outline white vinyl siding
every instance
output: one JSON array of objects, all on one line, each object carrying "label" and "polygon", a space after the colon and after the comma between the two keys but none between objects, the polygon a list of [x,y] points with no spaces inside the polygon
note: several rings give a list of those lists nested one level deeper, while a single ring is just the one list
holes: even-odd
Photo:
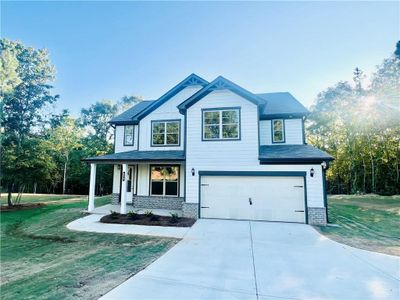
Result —
[{"label": "white vinyl siding", "polygon": [[[302,119],[284,119],[285,139],[285,143],[278,143],[278,145],[287,144],[303,144],[303,134]],[[260,120],[260,145],[272,145],[272,137],[271,124],[271,120]]]},{"label": "white vinyl siding", "polygon": [[[307,172],[306,182],[307,184],[307,197],[309,207],[324,207],[322,183],[322,169],[319,164],[311,165],[260,165],[258,157],[258,136],[259,124],[258,119],[257,106],[236,94],[227,90],[218,90],[212,92],[188,109],[187,114],[187,138],[186,165],[188,170],[194,168],[196,172],[194,177],[188,171],[186,174],[186,201],[192,203],[198,203],[199,187],[198,171],[302,171]],[[241,140],[229,141],[215,141],[211,148],[209,143],[202,141],[202,109],[213,108],[216,107],[241,107]],[[302,134],[301,119],[292,119],[286,126],[286,143],[302,144]],[[270,126],[268,131],[266,128],[260,129],[260,140],[266,144],[267,139],[261,137],[262,132],[271,134]],[[315,171],[315,176],[311,178],[308,171],[313,167]],[[290,131],[298,132],[299,137],[294,139]],[[271,121],[261,121],[262,125]],[[268,144],[272,144],[270,138]]]}]

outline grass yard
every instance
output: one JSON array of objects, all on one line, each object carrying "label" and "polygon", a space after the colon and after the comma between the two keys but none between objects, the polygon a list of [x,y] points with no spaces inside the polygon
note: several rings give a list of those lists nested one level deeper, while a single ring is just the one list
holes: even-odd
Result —
[{"label": "grass yard", "polygon": [[[89,299],[96,299],[105,293],[145,267],[173,246],[178,240],[172,239],[125,235],[76,232],[68,230],[64,225],[82,216],[81,210],[87,206],[87,201],[66,203],[52,203],[40,208],[25,210],[4,212],[0,212],[1,220],[1,280],[0,287],[1,299],[74,299],[78,298]],[[108,204],[111,199],[107,196],[96,199],[96,205]]]},{"label": "grass yard", "polygon": [[400,256],[400,196],[354,195],[337,195],[328,197],[328,207],[329,221],[340,226],[338,227],[318,227],[319,231],[333,240],[355,247],[388,254]]},{"label": "grass yard", "polygon": [[[46,202],[50,202],[64,200],[69,200],[74,199],[78,200],[80,199],[84,200],[87,199],[87,195],[73,195],[51,194],[23,194],[21,198],[21,204],[24,203]],[[2,205],[7,204],[7,200],[8,194],[6,193],[1,193],[0,200],[0,204]],[[12,195],[13,199],[15,199],[17,195],[13,193]]]}]

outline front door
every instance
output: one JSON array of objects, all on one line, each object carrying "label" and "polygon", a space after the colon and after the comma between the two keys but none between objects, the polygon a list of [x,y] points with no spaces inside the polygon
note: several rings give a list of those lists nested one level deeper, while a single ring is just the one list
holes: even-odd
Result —
[{"label": "front door", "polygon": [[132,200],[134,192],[135,174],[135,166],[128,166],[127,184],[127,188],[126,199],[127,203],[132,203]]}]

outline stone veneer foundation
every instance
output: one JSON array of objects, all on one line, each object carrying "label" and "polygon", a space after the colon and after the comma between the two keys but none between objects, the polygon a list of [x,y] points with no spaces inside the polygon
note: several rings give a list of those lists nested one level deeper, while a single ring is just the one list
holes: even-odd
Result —
[{"label": "stone veneer foundation", "polygon": [[147,196],[140,196],[134,195],[133,198],[133,207],[136,208],[160,209],[181,210],[182,210],[182,203],[184,202],[184,198],[180,197],[169,197]]},{"label": "stone veneer foundation", "polygon": [[198,203],[189,203],[183,202],[182,209],[184,218],[185,217],[197,219],[198,217]]},{"label": "stone veneer foundation", "polygon": [[326,208],[322,208],[308,207],[308,223],[311,225],[320,225],[325,226],[327,225],[327,221]]}]

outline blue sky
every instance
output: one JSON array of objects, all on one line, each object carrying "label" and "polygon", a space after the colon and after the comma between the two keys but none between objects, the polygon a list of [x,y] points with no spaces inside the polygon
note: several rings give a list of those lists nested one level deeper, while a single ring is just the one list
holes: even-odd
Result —
[{"label": "blue sky", "polygon": [[65,107],[75,114],[97,100],[106,99],[116,100],[125,95],[137,95],[149,99],[155,99],[192,72],[210,81],[220,74],[253,92],[289,91],[306,106],[310,106],[319,92],[340,80],[351,80],[353,69],[357,66],[368,72],[394,51],[395,44],[399,37],[399,2],[174,2],[2,2],[1,6],[1,36],[20,41],[30,46],[48,49],[57,71],[54,91],[62,96],[57,105],[58,110]]}]

